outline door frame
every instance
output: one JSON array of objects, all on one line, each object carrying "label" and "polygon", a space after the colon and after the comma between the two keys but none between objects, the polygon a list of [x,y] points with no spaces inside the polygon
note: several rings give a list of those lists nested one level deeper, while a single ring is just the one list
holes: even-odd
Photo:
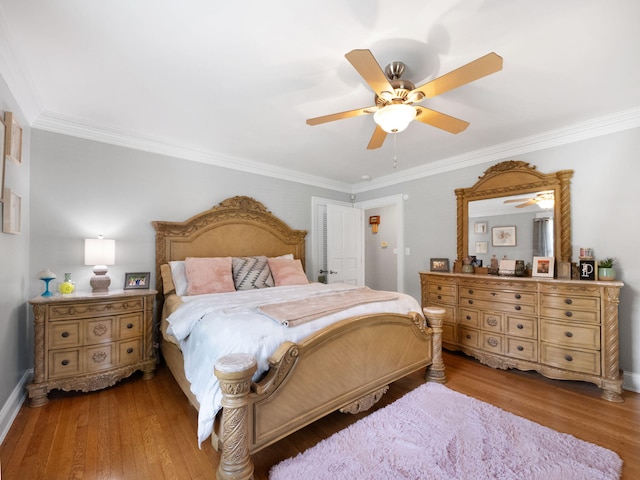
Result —
[{"label": "door frame", "polygon": [[[395,206],[397,215],[397,230],[396,234],[397,244],[397,253],[396,257],[397,265],[397,288],[398,292],[404,293],[405,250],[404,237],[404,194],[399,194],[360,202],[347,202],[320,197],[312,196],[311,201],[311,215],[312,223],[310,264],[306,270],[314,272],[311,278],[316,278],[319,270],[320,246],[317,236],[322,234],[320,220],[317,215],[319,206],[333,204],[350,207],[358,208],[364,211],[368,209],[390,206]],[[363,222],[362,227],[363,231],[367,227],[363,214]],[[364,267],[366,272],[366,263]]]}]

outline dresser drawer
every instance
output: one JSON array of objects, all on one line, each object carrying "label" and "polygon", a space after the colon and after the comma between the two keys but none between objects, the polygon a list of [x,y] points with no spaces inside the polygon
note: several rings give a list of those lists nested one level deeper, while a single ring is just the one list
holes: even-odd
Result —
[{"label": "dresser drawer", "polygon": [[553,308],[577,310],[584,310],[599,311],[600,307],[600,299],[597,297],[585,297],[566,295],[568,296],[543,294],[541,297],[541,305]]},{"label": "dresser drawer", "polygon": [[503,329],[504,315],[496,312],[483,312],[481,315],[482,319],[481,324],[481,329],[485,331],[490,331],[496,333],[503,333],[504,327]]},{"label": "dresser drawer", "polygon": [[542,341],[555,344],[569,347],[595,349],[600,350],[600,329],[598,326],[584,325],[578,325],[571,323],[558,322],[542,319],[540,333]]},{"label": "dresser drawer", "polygon": [[457,303],[457,299],[455,295],[447,295],[439,293],[428,293],[428,304],[443,304],[454,305]]},{"label": "dresser drawer", "polygon": [[479,345],[479,331],[472,329],[465,328],[461,327],[460,329],[459,342],[463,345],[477,348]]},{"label": "dresser drawer", "polygon": [[508,335],[526,338],[537,339],[537,319],[533,317],[523,317],[507,315],[506,322],[506,332]]},{"label": "dresser drawer", "polygon": [[542,342],[541,345],[540,359],[541,363],[552,366],[577,372],[598,375],[600,375],[600,352],[596,351],[583,351],[551,345]]},{"label": "dresser drawer", "polygon": [[481,335],[481,343],[480,347],[485,351],[497,354],[503,354],[503,339],[502,335],[497,335],[492,333],[482,332]]},{"label": "dresser drawer", "polygon": [[537,293],[512,291],[488,290],[471,287],[461,287],[460,295],[469,298],[507,303],[528,304],[537,304]]},{"label": "dresser drawer", "polygon": [[85,326],[85,335],[84,344],[88,345],[100,343],[104,343],[112,341],[114,337],[113,326],[115,318],[113,317],[98,317],[100,318],[83,320],[82,322]]},{"label": "dresser drawer", "polygon": [[85,371],[89,372],[93,372],[106,369],[111,368],[115,365],[114,350],[114,344],[112,343],[90,347],[86,347],[83,352],[85,363]]},{"label": "dresser drawer", "polygon": [[480,310],[499,311],[511,313],[517,313],[529,315],[535,315],[537,312],[537,304],[517,304],[505,303],[483,300],[479,300],[475,298],[461,297],[460,302],[460,307],[472,307]]},{"label": "dresser drawer", "polygon": [[457,297],[457,286],[453,284],[449,284],[429,283],[428,288],[428,293],[431,294],[443,295]]},{"label": "dresser drawer", "polygon": [[118,363],[121,365],[131,364],[137,362],[142,359],[142,339],[135,339],[119,342],[118,347]]},{"label": "dresser drawer", "polygon": [[129,312],[138,311],[142,311],[143,307],[143,301],[141,297],[116,300],[106,300],[102,302],[70,303],[53,304],[49,306],[49,320],[53,321],[77,318],[93,317],[107,315],[112,315]]},{"label": "dresser drawer", "polygon": [[546,306],[541,306],[541,317],[557,318],[561,318],[575,322],[594,323],[600,323],[600,311],[589,311],[577,310],[570,308],[563,309],[553,308]]},{"label": "dresser drawer", "polygon": [[475,310],[460,308],[459,324],[468,327],[478,328],[480,325],[480,319],[479,311]]},{"label": "dresser drawer", "polygon": [[81,345],[81,324],[78,320],[74,322],[62,322],[49,325],[49,330],[48,345],[50,349],[67,348]]},{"label": "dresser drawer", "polygon": [[537,341],[523,338],[516,338],[505,336],[506,344],[504,354],[508,356],[530,361],[537,361]]},{"label": "dresser drawer", "polygon": [[77,374],[81,372],[80,356],[81,350],[79,349],[68,349],[66,350],[53,350],[49,351],[48,373],[50,378],[70,376]]}]

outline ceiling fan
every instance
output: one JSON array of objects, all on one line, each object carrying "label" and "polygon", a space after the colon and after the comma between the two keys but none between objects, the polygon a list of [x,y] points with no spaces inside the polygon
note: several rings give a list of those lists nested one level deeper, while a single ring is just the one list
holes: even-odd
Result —
[{"label": "ceiling fan", "polygon": [[520,204],[515,206],[518,208],[524,208],[533,205],[538,205],[540,208],[547,209],[553,208],[555,200],[553,189],[548,191],[538,192],[534,197],[528,198],[523,198],[506,200],[502,203],[516,203],[520,202]]},{"label": "ceiling fan", "polygon": [[316,125],[342,119],[373,113],[376,127],[367,148],[374,149],[381,147],[388,133],[396,133],[405,129],[413,119],[455,134],[465,130],[470,123],[416,104],[426,98],[431,98],[501,70],[503,59],[495,53],[490,53],[444,75],[417,87],[411,82],[401,78],[405,68],[403,62],[392,62],[382,70],[370,50],[356,49],[344,55],[375,93],[375,105],[368,107],[312,118],[305,121],[309,125]]}]

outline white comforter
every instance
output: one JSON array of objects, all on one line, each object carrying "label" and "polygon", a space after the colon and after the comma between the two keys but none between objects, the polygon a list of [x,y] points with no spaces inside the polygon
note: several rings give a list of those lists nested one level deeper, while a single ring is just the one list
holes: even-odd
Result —
[{"label": "white comforter", "polygon": [[260,377],[268,368],[268,359],[284,341],[299,342],[313,333],[335,322],[352,316],[380,312],[391,312],[405,314],[411,311],[421,313],[420,305],[412,296],[399,293],[397,300],[364,304],[293,327],[286,327],[256,310],[258,306],[302,299],[308,296],[325,294],[332,291],[338,292],[358,288],[342,284],[329,285],[313,283],[306,285],[276,287],[227,293],[181,297],[184,302],[168,319],[169,325],[167,332],[177,339],[184,356],[186,377],[191,384],[191,389],[200,404],[198,419],[198,440],[200,444],[211,434],[214,418],[220,407],[222,397],[217,379],[214,374],[214,366],[217,359],[231,353],[250,353],[256,357],[258,368],[253,380]]}]

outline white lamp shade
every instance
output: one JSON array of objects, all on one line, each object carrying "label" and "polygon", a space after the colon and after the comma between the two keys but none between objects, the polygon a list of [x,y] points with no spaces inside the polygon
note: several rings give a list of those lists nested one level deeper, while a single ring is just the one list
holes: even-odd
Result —
[{"label": "white lamp shade", "polygon": [[411,121],[415,119],[417,113],[415,108],[413,106],[405,104],[390,104],[378,110],[374,113],[374,120],[386,133],[395,133],[400,132],[406,129]]},{"label": "white lamp shade", "polygon": [[115,240],[109,239],[85,239],[85,265],[115,265]]}]

